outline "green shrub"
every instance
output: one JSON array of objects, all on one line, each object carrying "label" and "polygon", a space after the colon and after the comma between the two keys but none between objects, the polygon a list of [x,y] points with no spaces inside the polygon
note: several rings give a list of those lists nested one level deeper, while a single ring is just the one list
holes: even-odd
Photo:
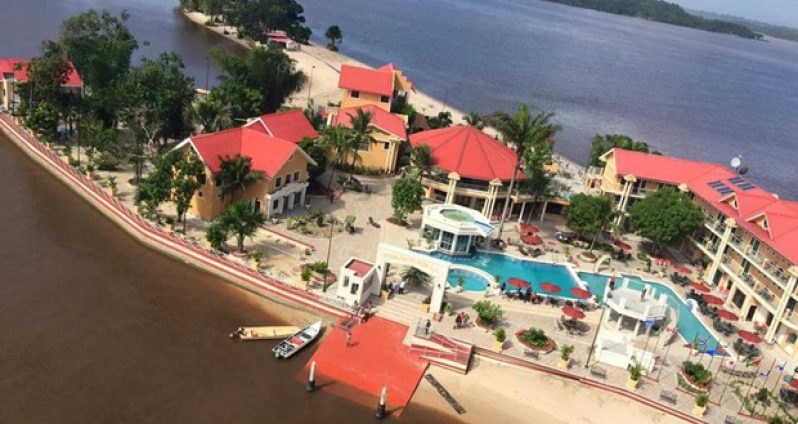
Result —
[{"label": "green shrub", "polygon": [[695,402],[697,406],[702,407],[706,406],[709,400],[709,398],[707,394],[706,393],[702,393],[697,396]]},{"label": "green shrub", "polygon": [[492,324],[496,320],[503,316],[503,311],[501,307],[491,302],[486,300],[476,302],[471,306],[477,314],[481,323],[485,325]]},{"label": "green shrub", "polygon": [[711,382],[712,378],[712,373],[708,370],[701,364],[695,363],[686,360],[683,364],[683,371],[689,378],[692,383],[701,386],[705,386]]},{"label": "green shrub", "polygon": [[310,280],[311,276],[311,269],[308,267],[306,267],[302,269],[301,273],[301,277],[302,281],[308,282]]},{"label": "green shrub", "polygon": [[629,368],[629,376],[631,380],[637,381],[639,380],[642,374],[642,369],[640,365],[636,364],[630,367]]},{"label": "green shrub", "polygon": [[319,273],[323,273],[327,270],[328,266],[327,262],[323,261],[318,261],[308,265],[309,269],[315,272]]},{"label": "green shrub", "polygon": [[561,354],[561,359],[565,361],[569,360],[571,355],[574,351],[575,347],[572,345],[564,345],[560,348]]},{"label": "green shrub", "polygon": [[521,341],[529,346],[542,348],[547,346],[549,343],[549,339],[543,330],[534,328],[530,328],[522,334],[521,337]]},{"label": "green shrub", "polygon": [[503,327],[499,327],[494,331],[494,335],[497,342],[503,343],[506,339],[506,331]]},{"label": "green shrub", "polygon": [[445,313],[450,316],[454,314],[454,308],[452,304],[451,303],[447,303],[444,309]]}]

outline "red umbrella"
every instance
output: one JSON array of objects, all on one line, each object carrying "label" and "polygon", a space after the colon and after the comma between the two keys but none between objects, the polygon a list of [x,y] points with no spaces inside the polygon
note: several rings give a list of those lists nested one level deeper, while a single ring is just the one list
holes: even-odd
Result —
[{"label": "red umbrella", "polygon": [[552,283],[546,282],[544,282],[540,284],[540,288],[545,291],[551,293],[555,294],[561,292],[561,288],[558,286]]},{"label": "red umbrella", "polygon": [[622,241],[618,240],[619,241],[615,241],[614,244],[615,246],[622,250],[627,250],[627,251],[632,249],[632,246]]},{"label": "red umbrella", "polygon": [[699,292],[705,293],[709,293],[711,289],[707,287],[701,283],[696,281],[691,283],[691,287],[695,290]]},{"label": "red umbrella", "polygon": [[593,294],[589,291],[581,288],[575,287],[570,289],[570,293],[579,298],[583,299],[587,299],[592,298]]},{"label": "red umbrella", "polygon": [[532,245],[541,245],[543,242],[541,238],[537,236],[533,235],[526,235],[521,237],[521,241],[522,241],[527,244]]},{"label": "red umbrella", "polygon": [[723,309],[719,309],[716,313],[718,317],[728,321],[738,321],[739,317],[735,314],[727,310]]},{"label": "red umbrella", "polygon": [[689,275],[693,272],[688,268],[682,265],[677,265],[673,267],[674,270],[682,274]]},{"label": "red umbrella", "polygon": [[540,231],[538,227],[534,225],[528,224],[519,224],[518,228],[519,232],[524,233],[533,233],[538,232]]},{"label": "red umbrella", "polygon": [[527,289],[531,287],[530,283],[524,280],[517,278],[509,278],[507,283],[511,286],[521,289],[522,288]]},{"label": "red umbrella", "polygon": [[711,305],[721,305],[725,302],[720,298],[716,296],[709,294],[703,294],[702,297],[704,301]]},{"label": "red umbrella", "polygon": [[736,333],[740,338],[752,344],[758,344],[762,342],[762,338],[758,335],[745,330],[740,330]]},{"label": "red umbrella", "polygon": [[571,306],[566,306],[561,309],[564,315],[565,315],[573,319],[582,319],[586,316],[583,312],[578,309]]}]

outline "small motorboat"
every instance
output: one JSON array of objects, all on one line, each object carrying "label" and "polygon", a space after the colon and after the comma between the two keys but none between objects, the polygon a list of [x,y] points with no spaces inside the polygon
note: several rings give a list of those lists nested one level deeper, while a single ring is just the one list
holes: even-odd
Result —
[{"label": "small motorboat", "polygon": [[239,327],[230,334],[230,338],[237,338],[244,341],[255,340],[273,340],[285,338],[299,331],[299,328],[295,326],[264,326],[260,327]]},{"label": "small motorboat", "polygon": [[316,339],[320,335],[322,328],[322,322],[319,321],[306,327],[282,341],[276,346],[272,350],[276,358],[289,358],[308,345]]}]

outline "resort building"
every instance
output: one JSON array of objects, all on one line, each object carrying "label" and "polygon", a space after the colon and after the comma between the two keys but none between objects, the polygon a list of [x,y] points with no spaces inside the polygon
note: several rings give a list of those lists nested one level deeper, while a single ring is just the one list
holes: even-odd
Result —
[{"label": "resort building", "polygon": [[299,143],[303,138],[317,139],[319,135],[304,113],[301,109],[292,109],[288,110],[260,116],[251,120],[245,126],[259,125],[263,127],[270,136],[278,138],[294,143]]},{"label": "resort building", "polygon": [[[461,125],[453,127],[423,131],[410,136],[410,144],[414,147],[424,144],[430,147],[433,168],[432,172],[423,176],[422,183],[426,190],[426,197],[439,202],[460,205],[479,211],[485,216],[498,221],[506,201],[512,201],[510,215],[518,215],[519,221],[532,212],[532,204],[536,200],[531,196],[517,192],[512,197],[508,195],[509,184],[511,180],[517,157],[514,151],[499,141],[472,126]],[[556,212],[561,210],[567,204],[566,200],[555,198],[542,199],[544,205],[541,211],[541,218],[547,209]],[[525,178],[523,172],[518,172],[516,177],[519,182]]]},{"label": "resort building", "polygon": [[[205,173],[198,177],[201,187],[192,200],[189,211],[205,220],[212,220],[223,212],[227,206],[236,201],[249,200],[255,208],[269,217],[304,205],[306,192],[308,185],[308,165],[316,163],[296,144],[270,135],[262,125],[250,125],[214,133],[191,136],[175,147],[187,154],[194,152],[205,165]],[[226,183],[221,174],[221,166],[223,159],[239,156],[251,158],[251,170],[263,173],[265,178],[249,185],[243,193],[223,194],[223,189]]]},{"label": "resort building", "polygon": [[764,335],[766,341],[776,343],[794,358],[798,359],[798,323],[796,282],[798,275],[798,202],[785,200],[756,186],[742,176],[721,165],[643,153],[614,149],[603,155],[604,168],[590,168],[584,185],[590,190],[612,196],[615,208],[622,212],[618,222],[626,225],[625,218],[634,202],[662,187],[671,187],[688,193],[706,214],[705,226],[691,236],[679,249],[692,260],[704,264],[703,279],[721,290],[726,295],[724,307],[738,313],[742,319],[767,328]]},{"label": "resort building", "polygon": [[391,106],[397,102],[405,101],[409,92],[415,90],[414,85],[401,70],[392,64],[387,64],[379,68],[373,69],[348,65],[342,65],[338,85],[343,91],[340,107],[347,108],[368,105],[373,105],[391,113]]},{"label": "resort building", "polygon": [[[30,59],[4,59],[0,58],[0,91],[0,109],[13,113],[20,103],[18,92],[18,84],[26,82],[28,79],[27,64]],[[71,62],[69,64],[71,68],[66,81],[62,87],[65,92],[78,95],[82,95],[83,91],[83,82]]]},{"label": "resort building", "polygon": [[494,227],[488,223],[488,219],[475,210],[454,204],[436,204],[423,206],[421,234],[428,244],[427,249],[435,250],[454,255],[467,255],[472,253],[475,247],[480,245],[494,232]]},{"label": "resort building", "polygon": [[363,305],[371,295],[379,295],[380,290],[374,264],[360,259],[353,258],[349,258],[340,268],[339,276],[336,291],[336,296],[350,306]]},{"label": "resort building", "polygon": [[[368,144],[358,146],[358,155],[360,159],[356,164],[365,168],[385,172],[391,172],[395,171],[401,145],[407,138],[407,116],[398,114],[393,114],[375,105],[369,104],[361,106],[342,108],[329,117],[329,125],[340,125],[351,128],[353,119],[359,110],[371,115],[370,134],[374,141]],[[346,163],[351,165],[352,161],[348,156]]]}]

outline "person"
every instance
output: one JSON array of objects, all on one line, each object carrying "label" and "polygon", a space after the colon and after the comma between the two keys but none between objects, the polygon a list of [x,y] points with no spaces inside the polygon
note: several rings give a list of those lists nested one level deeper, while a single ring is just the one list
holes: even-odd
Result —
[{"label": "person", "polygon": [[431,326],[431,322],[428,318],[426,321],[425,328],[425,335],[429,335],[429,331]]},{"label": "person", "polygon": [[388,288],[389,296],[393,294],[394,292],[394,284],[393,282],[389,282],[388,284]]},{"label": "person", "polygon": [[646,288],[644,288],[641,293],[641,295],[640,299],[643,300],[645,299],[646,293]]},{"label": "person", "polygon": [[502,294],[505,293],[506,289],[506,282],[502,282],[500,285],[500,289]]},{"label": "person", "polygon": [[347,348],[350,347],[351,339],[351,332],[347,331],[346,334],[346,346]]},{"label": "person", "polygon": [[404,294],[406,284],[406,280],[402,280],[399,285],[398,292],[400,295]]},{"label": "person", "polygon": [[455,327],[456,329],[461,327],[462,315],[462,311],[460,314],[459,312],[455,319]]}]

